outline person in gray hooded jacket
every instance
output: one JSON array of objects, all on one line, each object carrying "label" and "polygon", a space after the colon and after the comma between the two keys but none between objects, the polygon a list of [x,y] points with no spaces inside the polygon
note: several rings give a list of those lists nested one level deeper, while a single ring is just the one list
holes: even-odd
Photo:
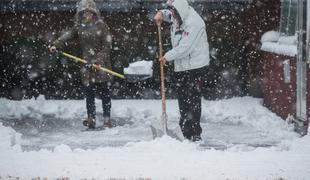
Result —
[{"label": "person in gray hooded jacket", "polygon": [[155,22],[159,26],[165,21],[171,24],[170,30],[171,36],[172,49],[165,53],[165,55],[159,60],[164,62],[168,61],[169,62],[173,61],[174,63],[179,108],[181,117],[179,123],[181,129],[184,137],[193,141],[200,141],[202,130],[200,125],[201,111],[201,94],[202,78],[206,72],[206,68],[209,64],[210,60],[209,53],[209,46],[207,38],[206,27],[204,21],[192,7],[188,4],[187,0],[167,0],[168,9],[158,11],[154,17]]}]

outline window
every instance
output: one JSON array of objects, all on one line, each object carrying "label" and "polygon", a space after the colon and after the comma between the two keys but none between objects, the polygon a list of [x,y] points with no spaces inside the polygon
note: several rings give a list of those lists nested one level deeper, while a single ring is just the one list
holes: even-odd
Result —
[{"label": "window", "polygon": [[297,8],[298,8],[297,4],[297,0],[282,0],[281,6],[281,10],[280,29],[280,34],[284,36],[291,36],[295,35],[297,23]]}]

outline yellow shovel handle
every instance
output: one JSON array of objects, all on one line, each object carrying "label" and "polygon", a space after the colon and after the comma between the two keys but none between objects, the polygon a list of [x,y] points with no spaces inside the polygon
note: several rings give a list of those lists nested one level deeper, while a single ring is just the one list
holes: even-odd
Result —
[{"label": "yellow shovel handle", "polygon": [[[99,70],[101,70],[112,75],[116,76],[120,78],[125,79],[124,75],[118,73],[108,69],[95,64],[92,64],[93,67]],[[87,63],[87,61],[78,57],[72,55],[64,52],[61,52],[62,54],[63,55],[70,58],[76,62],[79,62],[85,64]]]}]

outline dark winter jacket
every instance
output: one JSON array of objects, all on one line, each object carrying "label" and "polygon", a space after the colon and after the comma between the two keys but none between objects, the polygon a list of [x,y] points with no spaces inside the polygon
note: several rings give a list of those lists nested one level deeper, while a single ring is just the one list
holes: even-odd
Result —
[{"label": "dark winter jacket", "polygon": [[[67,41],[73,38],[77,38],[82,50],[82,58],[89,62],[89,63],[101,65],[103,68],[111,69],[111,65],[110,54],[111,50],[112,38],[109,28],[105,22],[100,18],[100,13],[96,6],[95,2],[92,0],[81,0],[77,5],[77,12],[75,18],[75,23],[74,27],[57,39],[54,43],[55,47],[63,45]],[[104,72],[93,69],[88,69],[83,67],[81,70],[82,74],[82,80],[84,85],[87,85],[91,82],[102,82],[111,80],[111,76]],[[93,12],[96,16],[93,17],[95,18],[94,22],[88,23],[82,23],[82,13],[86,10]]]}]

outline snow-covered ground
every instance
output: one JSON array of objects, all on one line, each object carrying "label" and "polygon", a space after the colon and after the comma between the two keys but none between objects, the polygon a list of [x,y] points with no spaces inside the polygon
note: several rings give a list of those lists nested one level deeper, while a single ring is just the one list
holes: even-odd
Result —
[{"label": "snow-covered ground", "polygon": [[[126,179],[254,179],[310,179],[310,134],[301,138],[293,131],[291,126],[263,106],[260,99],[246,97],[215,101],[203,101],[203,114],[202,119],[203,135],[203,145],[185,141],[181,142],[168,137],[164,137],[153,140],[151,132],[149,127],[151,123],[159,122],[161,114],[161,102],[157,100],[112,100],[112,118],[117,127],[100,131],[84,131],[81,122],[86,115],[85,102],[76,100],[45,100],[41,97],[37,100],[12,101],[0,98],[0,179],[18,178],[23,179],[30,179],[36,177],[54,179],[67,176],[71,179],[93,178],[98,179],[111,179],[115,178]],[[178,126],[178,108],[176,100],[168,100],[167,108],[169,121],[167,126],[172,130]],[[97,105],[98,119],[102,116],[101,112],[100,101],[96,101]]]}]

